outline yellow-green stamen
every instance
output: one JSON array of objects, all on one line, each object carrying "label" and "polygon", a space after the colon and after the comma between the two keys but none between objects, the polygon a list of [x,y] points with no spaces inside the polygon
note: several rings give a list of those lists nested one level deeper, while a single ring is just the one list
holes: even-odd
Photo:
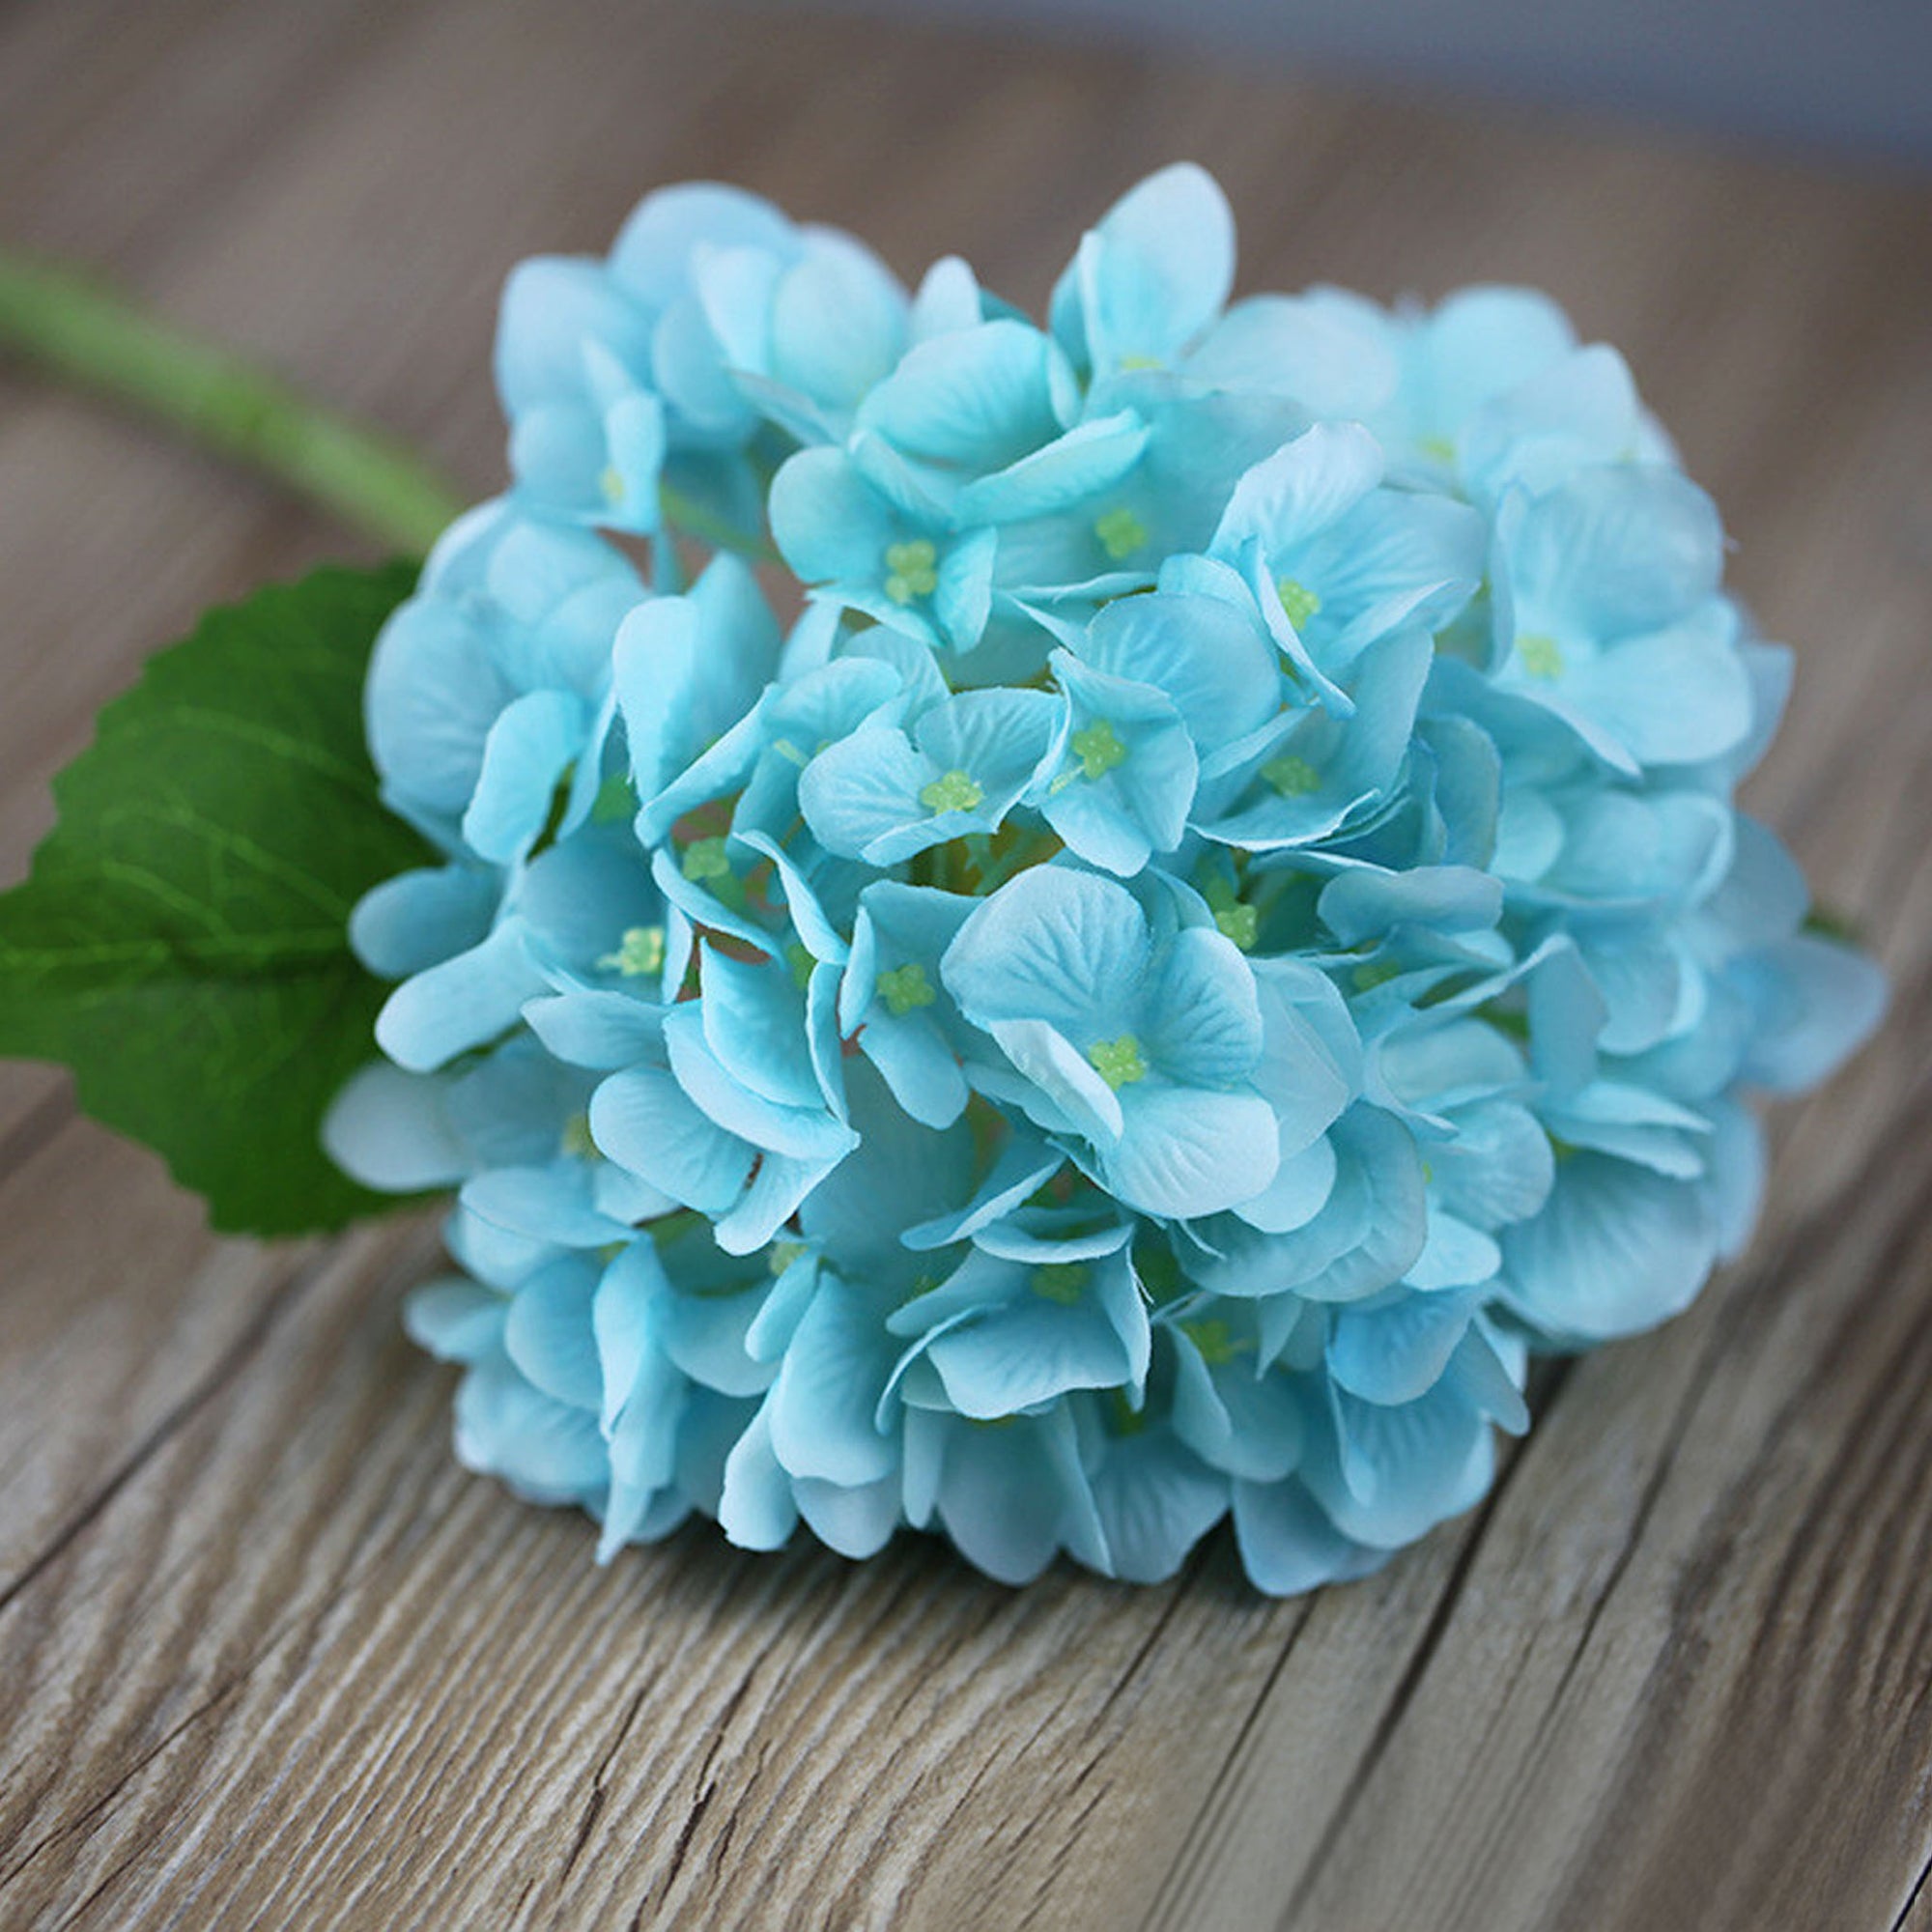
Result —
[{"label": "yellow-green stamen", "polygon": [[920,598],[930,596],[937,587],[937,549],[929,539],[921,538],[891,544],[885,551],[886,576],[884,585],[887,596],[897,604],[908,605]]},{"label": "yellow-green stamen", "polygon": [[877,990],[894,1017],[901,1017],[915,1009],[935,1004],[936,993],[921,964],[915,961],[879,974],[877,980]]},{"label": "yellow-green stamen", "polygon": [[1044,1298],[1064,1306],[1076,1304],[1092,1272],[1084,1263],[1055,1263],[1035,1267],[1031,1285],[1035,1293]]},{"label": "yellow-green stamen", "polygon": [[1123,560],[1145,546],[1149,538],[1147,526],[1131,508],[1120,504],[1094,521],[1094,532],[1109,558],[1115,561]]},{"label": "yellow-green stamen", "polygon": [[966,771],[954,768],[924,786],[919,793],[920,803],[934,814],[952,811],[968,811],[978,807],[983,799],[982,789]]},{"label": "yellow-green stamen", "polygon": [[685,852],[681,866],[684,878],[696,882],[719,879],[730,876],[731,870],[724,837],[714,837],[697,839]]},{"label": "yellow-green stamen", "polygon": [[1308,760],[1292,753],[1283,753],[1262,766],[1261,775],[1282,797],[1291,798],[1309,795],[1319,789],[1321,782],[1321,775]]},{"label": "yellow-green stamen", "polygon": [[1252,950],[1257,942],[1259,918],[1257,909],[1251,905],[1237,902],[1214,909],[1214,920],[1218,931],[1243,952]]},{"label": "yellow-green stamen", "polygon": [[1082,775],[1089,781],[1096,781],[1125,762],[1128,756],[1128,749],[1121,741],[1109,720],[1097,720],[1071,735],[1070,750],[1080,762]]},{"label": "yellow-green stamen", "polygon": [[1248,1346],[1237,1339],[1228,1322],[1218,1317],[1182,1321],[1179,1325],[1194,1344],[1206,1364],[1211,1367],[1225,1365],[1234,1360]]},{"label": "yellow-green stamen", "polygon": [[1556,639],[1547,634],[1533,633],[1520,636],[1517,641],[1517,649],[1524,669],[1532,677],[1547,681],[1554,681],[1566,668],[1563,654]]},{"label": "yellow-green stamen", "polygon": [[1284,576],[1276,582],[1277,593],[1289,622],[1298,633],[1322,609],[1322,599],[1293,576]]},{"label": "yellow-green stamen", "polygon": [[1124,1034],[1113,1041],[1097,1041],[1088,1048],[1088,1060],[1110,1088],[1116,1091],[1146,1078],[1148,1068],[1142,1057],[1138,1040],[1132,1034]]},{"label": "yellow-green stamen", "polygon": [[603,956],[597,963],[601,970],[617,972],[625,977],[643,977],[662,972],[666,954],[666,935],[661,924],[628,927],[621,936],[619,948],[613,952]]}]

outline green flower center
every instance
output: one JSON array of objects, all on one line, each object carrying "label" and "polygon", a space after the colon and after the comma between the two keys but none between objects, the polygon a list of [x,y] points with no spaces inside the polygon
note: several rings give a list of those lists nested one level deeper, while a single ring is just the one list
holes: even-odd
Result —
[{"label": "green flower center", "polygon": [[784,953],[794,983],[803,990],[809,983],[817,962],[808,948],[795,939],[785,945]]},{"label": "green flower center", "polygon": [[626,977],[645,977],[662,971],[666,954],[666,935],[661,924],[628,927],[621,936],[619,948],[613,952],[603,956],[597,963],[601,970],[614,971]]},{"label": "green flower center", "polygon": [[612,506],[621,503],[626,493],[623,476],[614,466],[607,466],[602,471],[599,478],[600,491],[607,503]]},{"label": "green flower center", "polygon": [[1193,1321],[1183,1321],[1179,1325],[1194,1344],[1206,1364],[1211,1367],[1226,1365],[1242,1352],[1245,1346],[1236,1337],[1227,1321],[1216,1317]]},{"label": "green flower center", "polygon": [[713,837],[697,839],[685,852],[681,866],[682,872],[687,879],[696,882],[725,878],[731,873],[724,837]]},{"label": "green flower center", "polygon": [[1088,1048],[1088,1059],[1108,1086],[1115,1091],[1145,1078],[1148,1071],[1137,1038],[1129,1033],[1113,1041],[1097,1041]]},{"label": "green flower center", "polygon": [[1530,676],[1551,682],[1560,676],[1565,668],[1563,653],[1555,639],[1546,634],[1525,634],[1517,639],[1517,649],[1524,669]]},{"label": "green flower center", "polygon": [[1124,763],[1128,756],[1128,751],[1108,720],[1097,720],[1071,735],[1070,749],[1080,763],[1083,776],[1090,781],[1096,781]]},{"label": "green flower center", "polygon": [[592,822],[599,824],[611,824],[627,820],[636,813],[639,801],[629,777],[623,774],[611,774],[603,781],[593,801],[591,811]]},{"label": "green flower center", "polygon": [[1119,562],[1143,548],[1149,540],[1149,529],[1131,508],[1122,504],[1108,511],[1097,519],[1093,526],[1094,534],[1110,559]]},{"label": "green flower center", "polygon": [[895,543],[887,547],[885,554],[886,577],[884,586],[886,593],[895,604],[908,605],[934,592],[938,582],[936,547],[929,539],[921,538]]},{"label": "green flower center", "polygon": [[1254,906],[1238,902],[1214,910],[1215,924],[1220,933],[1243,952],[1252,950],[1258,940],[1258,911]]},{"label": "green flower center", "polygon": [[587,1114],[579,1112],[566,1122],[561,1138],[561,1151],[566,1155],[579,1158],[588,1158],[595,1154],[596,1149],[591,1135]]},{"label": "green flower center", "polygon": [[936,993],[921,964],[915,961],[879,974],[876,987],[893,1016],[900,1017],[916,1009],[934,1004]]},{"label": "green flower center", "polygon": [[1278,580],[1276,587],[1285,613],[1291,625],[1298,632],[1321,610],[1322,602],[1320,596],[1294,577],[1285,576]]},{"label": "green flower center", "polygon": [[983,799],[983,791],[966,771],[954,768],[924,786],[919,794],[920,802],[930,811],[936,814],[952,811],[968,811],[978,807]]},{"label": "green flower center", "polygon": [[1091,1271],[1084,1263],[1056,1263],[1039,1265],[1034,1270],[1031,1286],[1036,1293],[1048,1300],[1068,1307],[1078,1302]]},{"label": "green flower center", "polygon": [[808,1243],[793,1239],[781,1239],[772,1243],[767,1260],[768,1272],[774,1277],[781,1276],[792,1264],[810,1251]]},{"label": "green flower center", "polygon": [[1292,753],[1283,753],[1263,766],[1261,776],[1284,798],[1306,796],[1318,790],[1321,781],[1321,773],[1306,759]]}]

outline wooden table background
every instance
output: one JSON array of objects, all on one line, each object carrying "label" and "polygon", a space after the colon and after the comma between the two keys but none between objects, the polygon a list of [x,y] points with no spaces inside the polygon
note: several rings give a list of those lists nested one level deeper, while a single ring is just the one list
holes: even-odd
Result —
[{"label": "wooden table background", "polygon": [[[449,1458],[448,1377],[402,1338],[397,1297],[434,1264],[423,1220],[294,1248],[213,1241],[155,1161],[75,1117],[65,1079],[44,1067],[0,1068],[0,1923],[128,1926],[592,1924],[1435,1928],[1932,1928],[1932,193],[1704,153],[1627,130],[1348,96],[1288,79],[724,5],[18,0],[0,6],[0,235],[105,268],[161,307],[419,440],[480,495],[500,475],[486,359],[499,277],[526,251],[601,246],[639,191],[694,174],[729,177],[867,234],[905,273],[951,247],[1036,305],[1081,225],[1148,167],[1190,155],[1218,171],[1242,218],[1244,288],[1335,279],[1384,297],[1488,277],[1540,282],[1628,355],[1736,534],[1736,581],[1802,658],[1794,718],[1751,798],[1882,947],[1898,981],[1889,1032],[1830,1092],[1783,1115],[1766,1226],[1747,1259],[1668,1330],[1575,1365],[1490,1502],[1366,1582],[1278,1605],[1251,1595],[1222,1536],[1170,1587],[1134,1591],[1065,1572],[1013,1593],[914,1537],[872,1563],[732,1552],[707,1525],[596,1571],[583,1520],[524,1507]],[[271,491],[12,372],[0,371],[0,880],[17,877],[95,708],[202,607],[355,546]]]}]

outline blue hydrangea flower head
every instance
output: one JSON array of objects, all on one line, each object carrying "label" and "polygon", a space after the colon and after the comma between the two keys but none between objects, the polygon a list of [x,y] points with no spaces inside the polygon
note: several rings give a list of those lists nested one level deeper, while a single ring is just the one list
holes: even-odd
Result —
[{"label": "blue hydrangea flower head", "polygon": [[1062,1555],[1122,1579],[1158,1581],[1224,1520],[1258,1588],[1280,1594],[1363,1574],[1484,1494],[1502,1435],[1524,1431],[1530,1356],[1610,1341],[1667,1321],[1749,1236],[1766,1171],[1757,1101],[1822,1080],[1876,1025],[1886,993],[1872,963],[1815,927],[1799,867],[1733,794],[1773,735],[1791,671],[1723,585],[1724,533],[1615,356],[1535,293],[1484,287],[1391,311],[1333,288],[1234,299],[1234,218],[1208,176],[1179,165],[1140,184],[1085,234],[1037,326],[947,257],[910,294],[857,242],[710,184],[648,196],[604,260],[536,260],[511,276],[497,352],[512,487],[452,526],[378,644],[366,690],[369,737],[385,796],[439,854],[363,899],[351,939],[393,989],[327,1134],[340,1162],[375,1185],[453,1191],[445,1236],[457,1271],[410,1298],[410,1332],[460,1371],[455,1439],[464,1464],[598,1519],[602,1560],[701,1514],[754,1549],[809,1532],[857,1557],[907,1527],[942,1533],[989,1576],[1021,1582]]}]

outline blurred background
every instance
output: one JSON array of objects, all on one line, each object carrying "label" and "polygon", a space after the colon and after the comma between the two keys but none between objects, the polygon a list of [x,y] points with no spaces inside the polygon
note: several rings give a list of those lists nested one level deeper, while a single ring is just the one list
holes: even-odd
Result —
[{"label": "blurred background", "polygon": [[1794,143],[1824,154],[1932,168],[1932,0],[835,0],[832,11],[1038,30],[1065,42],[1096,39],[1129,46],[1212,51],[1314,69],[1334,78],[1602,110],[1768,143]]}]

